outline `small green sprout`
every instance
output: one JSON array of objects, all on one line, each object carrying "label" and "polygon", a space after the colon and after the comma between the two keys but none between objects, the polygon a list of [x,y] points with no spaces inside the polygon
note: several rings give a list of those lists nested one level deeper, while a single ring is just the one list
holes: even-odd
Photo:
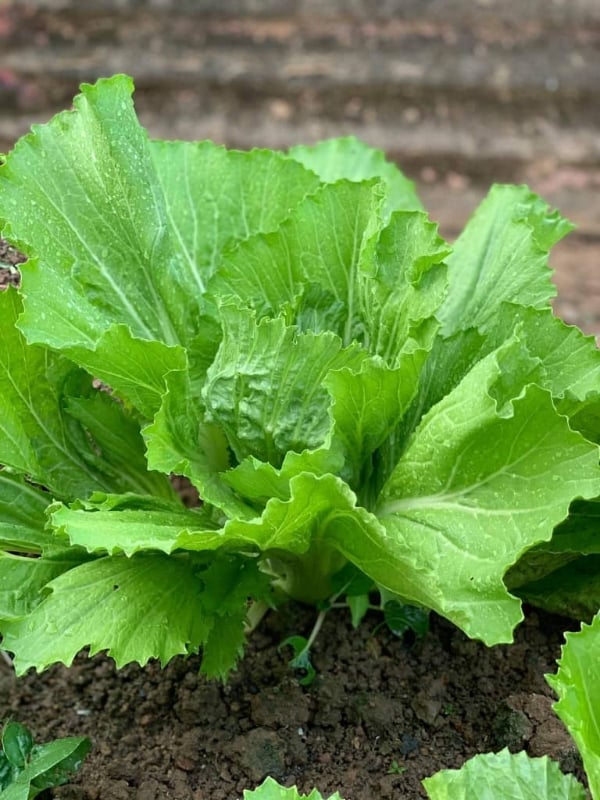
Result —
[{"label": "small green sprout", "polygon": [[387,771],[387,775],[398,775],[402,774],[407,771],[408,767],[400,765],[397,760],[392,760],[392,761]]}]

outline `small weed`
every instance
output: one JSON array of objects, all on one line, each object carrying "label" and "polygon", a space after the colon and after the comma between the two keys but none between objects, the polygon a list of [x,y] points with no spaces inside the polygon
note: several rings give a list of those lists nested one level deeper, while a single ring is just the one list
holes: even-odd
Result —
[{"label": "small weed", "polygon": [[387,771],[387,775],[399,775],[404,773],[408,768],[399,764],[398,760],[392,760],[392,761]]}]

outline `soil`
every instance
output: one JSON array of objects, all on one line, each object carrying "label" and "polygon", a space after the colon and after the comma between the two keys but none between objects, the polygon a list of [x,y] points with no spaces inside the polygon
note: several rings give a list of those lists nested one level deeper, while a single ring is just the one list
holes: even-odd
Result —
[{"label": "soil", "polygon": [[406,642],[378,625],[381,620],[374,614],[355,632],[343,611],[331,611],[312,653],[318,677],[310,687],[302,687],[286,663],[289,655],[278,646],[289,633],[309,633],[314,613],[295,606],[269,617],[253,635],[245,658],[225,686],[198,676],[198,658],[176,658],[162,672],[158,665],[131,665],[117,672],[109,659],[79,657],[71,669],[56,665],[41,676],[33,673],[16,680],[9,666],[0,661],[0,693],[5,714],[30,725],[39,741],[65,735],[88,735],[95,745],[73,785],[57,789],[49,796],[79,800],[234,800],[269,776],[307,792],[317,785],[326,796],[338,789],[347,800],[426,797],[419,781],[442,768],[457,767],[472,755],[508,746],[515,751],[525,749],[532,755],[548,754],[560,761],[564,769],[579,771],[579,760],[572,741],[551,710],[552,695],[542,676],[555,668],[566,620],[529,611],[513,645],[489,648],[468,639],[446,621],[434,617],[430,632],[422,641]]},{"label": "soil", "polygon": [[[316,786],[327,796],[337,790],[346,800],[382,800],[426,797],[420,780],[443,768],[458,768],[468,757],[507,746],[513,751],[526,750],[531,756],[550,755],[583,780],[580,760],[573,742],[552,710],[553,697],[543,674],[555,671],[564,631],[577,627],[575,622],[527,608],[524,623],[516,630],[515,644],[490,648],[466,638],[459,630],[433,614],[430,633],[422,640],[412,642],[395,636],[371,614],[356,632],[344,611],[331,611],[314,646],[313,659],[318,674],[312,685],[304,688],[286,662],[291,655],[278,647],[289,634],[308,634],[314,621],[314,611],[293,605],[267,617],[251,637],[245,657],[226,685],[199,677],[197,657],[175,659],[163,670],[154,662],[143,668],[132,664],[118,672],[105,656],[79,657],[70,669],[57,665],[44,673],[15,678],[11,666],[0,659],[0,718],[10,717],[28,725],[40,743],[60,736],[87,735],[95,746],[72,784],[47,792],[45,797],[77,800],[238,800],[245,788],[253,789],[268,775],[305,792]],[[572,321],[598,334],[598,306],[589,297],[598,296],[590,258],[580,261],[581,274],[558,266],[559,301]],[[0,286],[18,281],[19,253],[0,240]]]}]

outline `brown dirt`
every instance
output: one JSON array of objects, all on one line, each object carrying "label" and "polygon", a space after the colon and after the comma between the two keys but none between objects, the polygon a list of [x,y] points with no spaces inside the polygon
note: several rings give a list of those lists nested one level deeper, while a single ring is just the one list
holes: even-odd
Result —
[{"label": "brown dirt", "polygon": [[314,615],[295,606],[266,619],[253,636],[245,658],[226,686],[198,677],[198,659],[176,659],[163,671],[154,663],[143,669],[133,664],[118,672],[105,657],[79,658],[70,670],[57,665],[41,676],[33,673],[16,680],[7,665],[0,664],[0,695],[5,714],[30,725],[39,741],[66,734],[91,736],[95,747],[73,785],[55,790],[52,796],[74,800],[155,800],[235,800],[269,774],[286,784],[296,783],[304,792],[317,785],[327,794],[339,789],[348,800],[425,797],[419,781],[441,768],[458,767],[468,756],[506,746],[539,755],[547,753],[560,760],[564,768],[577,770],[579,764],[573,743],[551,711],[551,693],[542,676],[554,669],[566,620],[530,611],[512,646],[489,648],[470,640],[445,621],[434,618],[430,635],[411,645],[378,626],[379,618],[373,615],[355,632],[343,611],[331,612],[312,654],[319,675],[311,687],[301,688],[286,663],[288,655],[277,647],[289,632],[308,633]]},{"label": "brown dirt", "polygon": [[25,257],[7,242],[0,238],[0,290],[7,285],[18,285],[20,278],[18,267],[19,264],[24,262]]}]

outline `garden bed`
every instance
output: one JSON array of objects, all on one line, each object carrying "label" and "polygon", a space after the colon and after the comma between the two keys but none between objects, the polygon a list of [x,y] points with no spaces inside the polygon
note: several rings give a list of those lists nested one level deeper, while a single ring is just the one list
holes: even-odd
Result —
[{"label": "garden bed", "polygon": [[581,778],[575,745],[551,708],[552,694],[542,675],[554,671],[564,629],[576,626],[561,618],[531,611],[517,631],[515,644],[490,648],[473,641],[445,621],[434,617],[431,631],[423,641],[409,642],[396,637],[386,628],[375,629],[382,620],[375,614],[353,632],[346,612],[331,612],[312,652],[318,675],[312,687],[302,688],[287,665],[286,653],[277,646],[291,632],[307,633],[312,624],[313,612],[293,607],[287,612],[269,616],[254,634],[244,660],[225,686],[198,676],[199,660],[175,658],[163,671],[154,663],[143,669],[133,664],[118,672],[108,658],[78,659],[72,669],[56,666],[40,676],[33,673],[16,680],[7,664],[0,665],[1,704],[13,718],[30,724],[39,742],[63,735],[87,735],[95,745],[73,785],[54,790],[54,796],[74,800],[234,800],[269,775],[307,791],[317,785],[326,797],[337,789],[348,800],[378,800],[426,797],[419,781],[442,768],[457,767],[474,754],[508,747],[538,756],[548,754]]},{"label": "garden bed", "polygon": [[[419,781],[442,768],[458,767],[473,755],[505,747],[537,756],[547,754],[582,778],[581,763],[573,742],[551,708],[553,694],[542,676],[555,670],[564,631],[578,627],[573,621],[529,609],[512,645],[489,648],[471,640],[447,622],[434,616],[431,631],[422,642],[396,638],[375,614],[353,632],[347,612],[331,612],[312,652],[318,675],[313,685],[303,689],[287,665],[289,654],[278,647],[288,634],[309,632],[314,612],[293,606],[287,612],[268,616],[252,637],[245,658],[226,686],[198,675],[199,659],[175,658],[164,671],[155,662],[143,669],[133,664],[118,672],[110,659],[79,657],[71,670],[57,665],[39,676],[33,671],[18,680],[8,665],[0,661],[0,696],[5,715],[30,725],[38,742],[69,735],[90,736],[95,747],[71,785],[55,789],[50,796],[80,800],[153,800],[233,800],[269,775],[307,791],[317,785],[325,794],[338,790],[349,800],[426,797]],[[568,319],[595,333],[595,319],[581,313],[595,302],[592,252],[569,267],[569,246],[559,251],[557,282],[561,290],[557,305],[568,303]],[[19,253],[0,240],[0,286],[18,282]]]}]

